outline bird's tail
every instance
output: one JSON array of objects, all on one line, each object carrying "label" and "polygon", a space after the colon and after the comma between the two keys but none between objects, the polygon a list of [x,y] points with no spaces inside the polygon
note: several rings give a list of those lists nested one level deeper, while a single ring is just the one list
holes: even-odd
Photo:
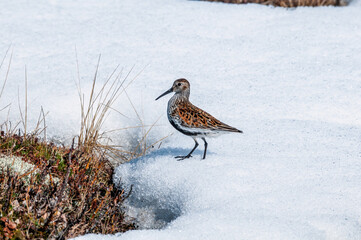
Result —
[{"label": "bird's tail", "polygon": [[237,129],[226,124],[223,124],[217,127],[220,129],[218,130],[230,132],[234,132],[243,133],[243,131]]}]

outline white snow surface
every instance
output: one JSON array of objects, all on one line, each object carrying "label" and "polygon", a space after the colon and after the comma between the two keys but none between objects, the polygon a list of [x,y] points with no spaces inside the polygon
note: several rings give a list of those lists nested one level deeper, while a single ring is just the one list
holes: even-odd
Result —
[{"label": "white snow surface", "polygon": [[[130,217],[136,217],[141,229],[114,235],[86,235],[76,239],[132,240],[173,239],[276,239],[361,240],[361,6],[360,1],[354,1],[347,7],[329,7],[286,9],[252,4],[240,5],[180,0],[112,0],[61,0],[37,1],[15,0],[0,2],[0,56],[4,55],[10,43],[13,55],[8,82],[0,102],[0,109],[11,102],[10,119],[18,119],[18,88],[21,105],[24,104],[24,68],[26,64],[28,81],[28,125],[35,125],[41,105],[49,113],[47,117],[48,135],[66,142],[77,133],[80,113],[79,102],[75,85],[77,77],[75,50],[76,45],[83,90],[88,92],[95,69],[98,53],[102,54],[98,79],[105,79],[118,64],[127,72],[135,65],[130,78],[146,68],[128,88],[128,93],[145,124],[151,125],[160,117],[159,121],[148,136],[151,142],[172,134],[146,156],[118,167],[113,180],[119,185],[129,190],[133,184],[133,191],[124,209]],[[202,161],[203,143],[194,153],[191,159],[176,161],[174,156],[188,153],[194,144],[192,139],[177,132],[169,124],[166,115],[167,96],[155,102],[154,99],[169,88],[174,79],[186,77],[191,83],[191,101],[227,124],[243,130],[245,134],[230,134],[210,139],[207,158]],[[111,129],[140,124],[124,94],[113,106],[127,116],[111,114],[103,127]],[[112,139],[117,144],[131,144],[134,139],[126,137],[130,134],[142,134],[138,129],[118,132]],[[0,81],[4,80],[9,54],[0,73]],[[1,111],[1,121],[7,117],[7,112]]]}]

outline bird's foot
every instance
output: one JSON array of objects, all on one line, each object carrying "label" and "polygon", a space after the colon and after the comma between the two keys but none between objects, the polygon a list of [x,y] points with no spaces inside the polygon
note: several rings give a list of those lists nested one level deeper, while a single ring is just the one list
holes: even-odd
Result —
[{"label": "bird's foot", "polygon": [[176,161],[179,161],[192,157],[191,155],[188,155],[184,156],[178,156],[174,157],[178,160]]}]

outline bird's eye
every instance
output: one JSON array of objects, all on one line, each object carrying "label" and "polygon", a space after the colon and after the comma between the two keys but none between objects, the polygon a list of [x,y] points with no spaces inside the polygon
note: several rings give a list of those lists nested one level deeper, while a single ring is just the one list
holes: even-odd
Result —
[{"label": "bird's eye", "polygon": [[181,83],[178,83],[178,86],[181,86]]}]

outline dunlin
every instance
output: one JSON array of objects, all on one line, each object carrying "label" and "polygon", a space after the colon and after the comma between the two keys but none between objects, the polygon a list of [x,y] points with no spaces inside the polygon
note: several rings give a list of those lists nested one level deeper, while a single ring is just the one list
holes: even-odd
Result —
[{"label": "dunlin", "polygon": [[175,93],[168,103],[167,113],[169,121],[173,127],[182,133],[193,138],[195,145],[188,155],[184,156],[180,156],[174,157],[181,160],[192,157],[190,156],[198,146],[197,138],[201,138],[204,142],[204,148],[203,159],[205,159],[207,150],[207,142],[205,138],[217,136],[224,133],[233,132],[243,133],[242,131],[221,122],[208,113],[195,106],[189,101],[190,91],[190,84],[185,78],[174,81],[173,86],[168,90],[159,96],[156,100],[168,94],[173,92]]}]

